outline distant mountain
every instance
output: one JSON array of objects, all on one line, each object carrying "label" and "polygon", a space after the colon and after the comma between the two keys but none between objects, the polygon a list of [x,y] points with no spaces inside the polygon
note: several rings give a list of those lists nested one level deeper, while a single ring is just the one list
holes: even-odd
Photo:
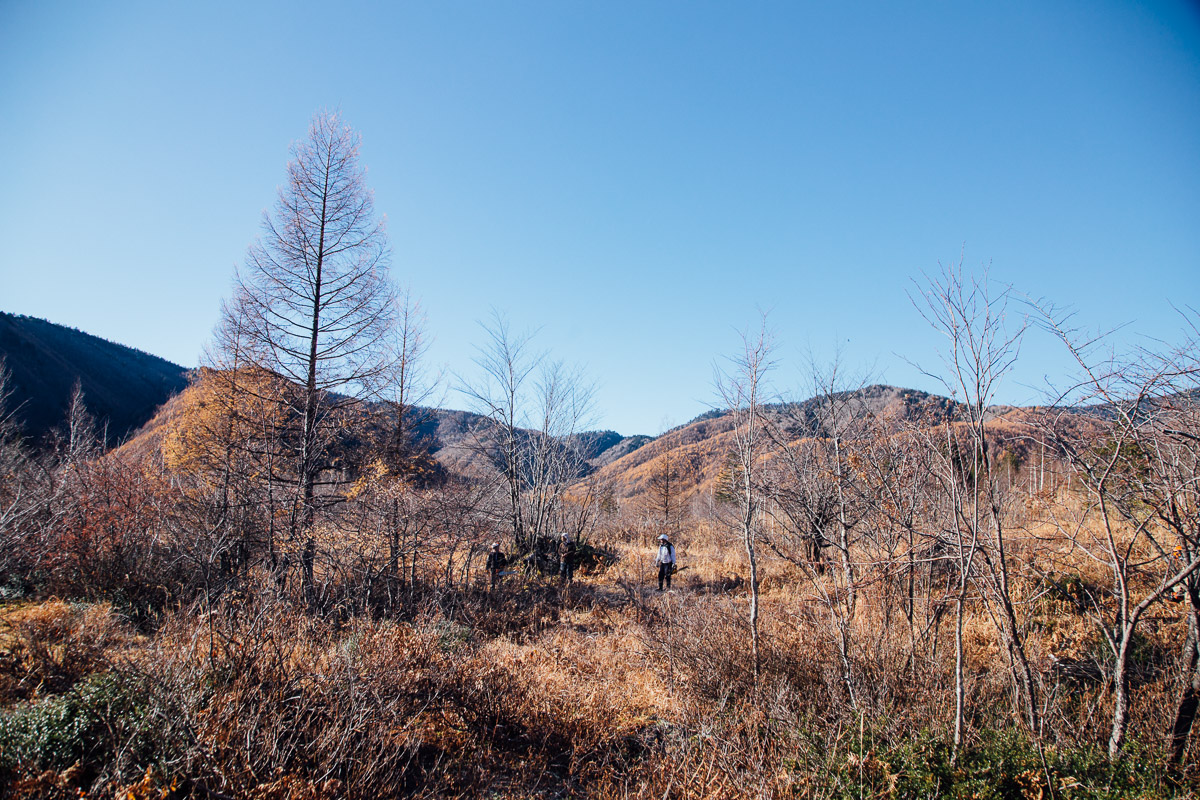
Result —
[{"label": "distant mountain", "polygon": [[[0,312],[0,352],[12,373],[15,392],[9,402],[19,407],[18,415],[31,439],[39,440],[63,421],[74,382],[79,379],[90,411],[103,424],[107,423],[110,446],[131,439],[126,446],[133,452],[157,451],[165,425],[186,395],[189,370],[164,359],[44,320]],[[712,485],[731,447],[733,419],[729,412],[720,409],[707,412],[659,437],[623,436],[612,431],[590,431],[577,434],[562,446],[578,456],[577,476],[594,477],[610,488],[616,498],[634,498],[643,493],[668,452],[684,469],[680,497],[696,496]],[[495,438],[493,422],[473,412],[447,409],[424,409],[420,411],[418,432],[433,457],[448,471],[466,476],[496,474],[486,451]],[[844,394],[846,413],[866,413],[889,420],[935,424],[955,414],[956,404],[952,399],[904,388],[877,385]],[[766,413],[797,422],[796,437],[803,436],[821,403],[816,399],[768,407]],[[1019,425],[1024,410],[995,406],[988,413],[999,425]],[[380,406],[372,416],[386,426],[387,410]]]},{"label": "distant mountain", "polygon": [[[482,474],[492,469],[482,451],[486,449],[494,423],[479,414],[467,411],[443,409],[420,409],[417,414],[425,419],[418,429],[418,435],[423,438],[430,451],[439,462],[452,471],[464,475]],[[614,431],[587,431],[573,435],[568,443],[578,459],[578,476],[584,477],[651,441],[651,437],[641,436],[624,437]],[[526,436],[535,436],[534,431],[524,431]]]},{"label": "distant mountain", "polygon": [[[417,407],[411,413],[419,445],[448,472],[469,477],[495,476],[497,469],[487,452],[499,441],[496,424],[486,417],[469,411]],[[590,431],[577,434],[564,444],[564,451],[576,459],[575,477],[583,478],[650,441],[649,436],[624,437],[612,431]],[[122,447],[122,451],[130,455],[145,456],[158,451],[171,421],[187,406],[192,387],[187,387],[160,408]],[[366,403],[366,427],[342,437],[333,447],[348,464],[364,459],[362,448],[371,440],[380,441],[385,438],[388,427],[394,424],[393,412],[384,404]],[[522,436],[537,437],[536,431],[524,430]]]},{"label": "distant mountain", "polygon": [[108,444],[115,444],[148,422],[163,403],[187,385],[187,369],[164,359],[64,326],[33,317],[0,312],[0,357],[4,358],[12,375],[13,394],[9,401],[29,438],[37,442],[63,421],[75,382],[80,382],[88,409],[102,427],[107,425]]},{"label": "distant mountain", "polygon": [[[609,488],[617,499],[634,499],[644,494],[649,488],[651,477],[662,470],[668,456],[673,459],[679,474],[678,496],[685,501],[710,489],[733,446],[734,419],[729,411],[719,409],[706,412],[652,440],[640,443],[638,448],[602,464],[594,476]],[[838,394],[845,414],[867,414],[899,423],[919,421],[928,424],[939,423],[955,412],[955,402],[950,399],[920,391],[885,385],[873,385],[857,390]],[[819,397],[802,401],[766,406],[766,413],[786,428],[789,423],[797,427],[788,436],[803,437],[811,427],[822,401]],[[1009,407],[995,407],[988,412],[995,420],[1013,410]]]}]

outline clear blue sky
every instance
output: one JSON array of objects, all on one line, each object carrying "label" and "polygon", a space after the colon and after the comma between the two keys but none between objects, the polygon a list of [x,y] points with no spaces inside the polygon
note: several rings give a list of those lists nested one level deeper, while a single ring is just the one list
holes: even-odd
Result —
[{"label": "clear blue sky", "polygon": [[[935,366],[938,343],[905,296],[912,279],[960,258],[1024,292],[1075,307],[1083,324],[1172,339],[1179,328],[1168,303],[1200,305],[1200,10],[1185,2],[923,3],[679,2],[167,3],[2,1],[0,20],[0,310],[44,317],[193,366],[217,318],[218,306],[283,177],[289,146],[320,107],[338,107],[359,131],[378,210],[387,215],[396,279],[409,283],[428,309],[435,360],[468,375],[481,320],[494,305],[563,359],[583,364],[600,385],[598,424],[629,435],[684,421],[715,403],[711,364],[766,307],[781,341],[780,387],[798,387],[807,352],[825,360],[839,344],[848,365],[895,384],[937,389],[905,359]],[[1043,374],[1059,374],[1067,363],[1048,341],[1033,336],[1000,400],[1032,402]]]}]

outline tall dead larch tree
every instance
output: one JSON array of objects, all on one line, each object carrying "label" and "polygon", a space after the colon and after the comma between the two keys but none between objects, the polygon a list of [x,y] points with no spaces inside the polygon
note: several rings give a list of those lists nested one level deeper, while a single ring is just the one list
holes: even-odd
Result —
[{"label": "tall dead larch tree", "polygon": [[[374,392],[390,372],[396,357],[396,293],[388,275],[388,248],[382,220],[376,215],[359,158],[360,137],[335,113],[319,112],[313,119],[306,138],[293,144],[286,182],[280,189],[273,211],[264,214],[262,237],[250,247],[244,267],[237,275],[234,301],[226,306],[226,315],[235,315],[243,335],[243,360],[279,375],[299,388],[287,400],[296,423],[291,443],[296,495],[291,528],[294,534],[311,526],[318,501],[318,486],[327,461],[330,428],[339,407]],[[306,558],[306,582],[311,583],[311,558]]]}]

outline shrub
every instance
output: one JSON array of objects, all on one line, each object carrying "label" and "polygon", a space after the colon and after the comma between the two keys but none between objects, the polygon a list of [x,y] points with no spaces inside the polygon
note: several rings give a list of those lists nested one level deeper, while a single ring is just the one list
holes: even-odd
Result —
[{"label": "shrub", "polygon": [[9,618],[13,633],[11,643],[0,668],[12,682],[5,687],[7,695],[25,699],[36,692],[62,693],[88,675],[107,669],[110,649],[126,644],[132,638],[128,627],[112,613],[108,604],[75,604],[54,600],[27,607],[11,614]]},{"label": "shrub", "polygon": [[161,758],[167,742],[156,730],[145,687],[138,678],[111,672],[90,676],[63,695],[52,697],[0,714],[0,766],[11,774],[36,770],[66,770],[78,764],[82,766],[75,780],[84,789],[91,784],[130,779]]},{"label": "shrub", "polygon": [[[834,797],[859,797],[861,792],[895,798],[949,797],[977,800],[1024,800],[1054,797],[1069,800],[1156,797],[1193,797],[1196,788],[1168,768],[1162,757],[1149,748],[1132,743],[1124,758],[1111,763],[1099,747],[1044,748],[1045,761],[1025,732],[1015,730],[986,730],[978,740],[965,746],[955,761],[949,744],[927,730],[893,743],[881,742],[872,735],[866,737],[860,750],[856,740],[833,774],[832,793]],[[1046,779],[1054,784],[1049,792]]]}]

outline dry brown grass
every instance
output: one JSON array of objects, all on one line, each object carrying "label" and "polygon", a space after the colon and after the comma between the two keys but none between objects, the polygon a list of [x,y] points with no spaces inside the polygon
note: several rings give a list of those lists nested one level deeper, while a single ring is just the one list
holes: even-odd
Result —
[{"label": "dry brown grass", "polygon": [[[919,598],[912,628],[897,601],[896,587],[883,578],[867,583],[848,627],[848,666],[836,647],[836,617],[806,573],[769,555],[763,561],[761,673],[756,681],[749,655],[746,588],[729,580],[745,573],[745,554],[714,524],[699,521],[679,536],[676,593],[654,592],[653,541],[621,534],[592,540],[618,557],[605,573],[580,576],[572,587],[515,576],[491,596],[472,586],[451,592],[423,583],[426,598],[394,619],[312,614],[264,584],[250,587],[207,614],[174,612],[150,640],[134,642],[105,609],[52,603],[11,612],[9,642],[21,641],[29,674],[76,674],[108,664],[118,652],[149,678],[181,748],[170,760],[171,771],[148,776],[130,790],[140,798],[184,775],[188,791],[261,798],[542,796],[743,798],[836,795],[836,780],[823,778],[853,759],[862,725],[882,742],[903,742],[919,731],[948,738],[953,711],[953,613],[936,591]],[[1069,747],[1103,742],[1109,698],[1104,682],[1054,670],[1056,661],[1092,658],[1096,643],[1094,627],[1069,600],[1046,592],[1037,570],[1023,568],[1021,559],[1047,556],[1038,566],[1095,580],[1101,577],[1071,549],[1030,524],[1027,549],[1016,554],[1014,594],[1039,682],[1048,744]],[[1019,724],[1006,655],[981,598],[972,597],[965,626],[969,739]],[[1162,730],[1178,676],[1164,666],[1147,672],[1135,696],[1133,729],[1151,736]],[[1143,631],[1146,659],[1176,652],[1183,632],[1167,608]],[[66,660],[68,642],[87,657],[76,666]]]},{"label": "dry brown grass", "polygon": [[130,627],[114,615],[109,604],[74,604],[55,599],[46,602],[9,606],[0,613],[0,702],[31,698],[44,693],[58,693],[64,691],[86,676],[111,666],[116,658],[139,640]]}]

